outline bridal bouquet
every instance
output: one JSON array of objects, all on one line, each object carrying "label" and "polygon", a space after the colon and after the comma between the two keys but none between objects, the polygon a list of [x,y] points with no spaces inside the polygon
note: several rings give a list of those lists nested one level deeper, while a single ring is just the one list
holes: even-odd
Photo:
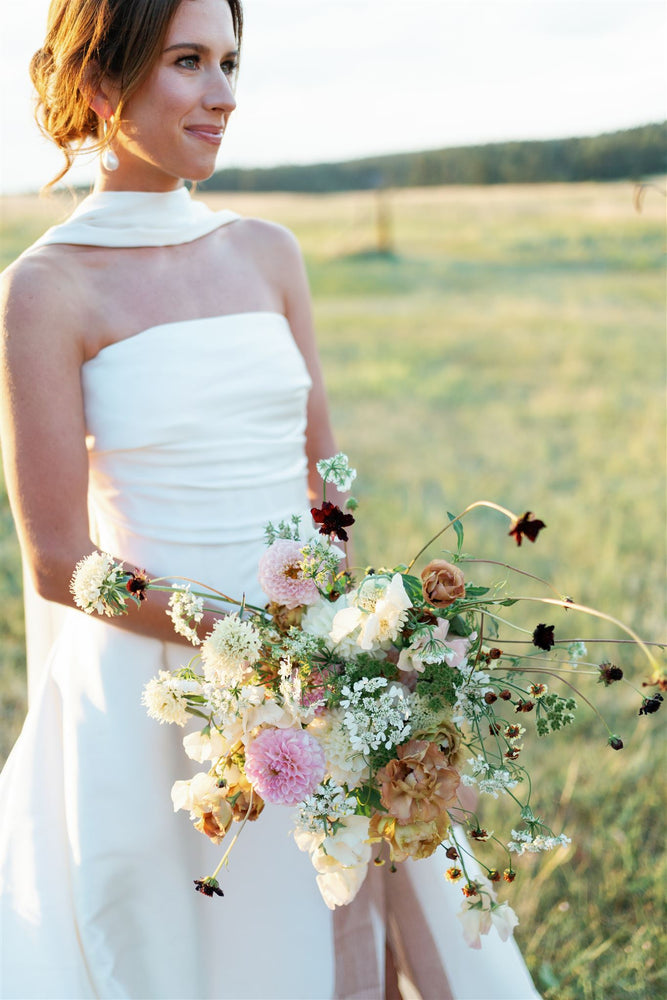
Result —
[{"label": "bridal bouquet", "polygon": [[[195,881],[198,892],[223,895],[217,877],[245,823],[260,820],[265,804],[294,806],[294,839],[311,857],[321,895],[329,908],[349,903],[360,889],[369,866],[424,859],[442,848],[444,877],[462,887],[462,922],[466,939],[474,948],[493,925],[505,939],[518,921],[507,902],[498,903],[494,883],[514,881],[516,859],[528,852],[548,851],[570,842],[533,812],[526,758],[533,736],[548,737],[573,722],[578,693],[571,674],[592,674],[606,686],[623,680],[623,670],[614,663],[585,664],[586,649],[581,641],[561,643],[553,625],[536,619],[532,630],[511,625],[508,610],[519,603],[542,607],[541,619],[552,606],[599,617],[624,630],[648,656],[657,693],[639,694],[639,715],[650,715],[660,708],[664,686],[651,651],[633,632],[609,616],[577,604],[540,581],[554,597],[517,596],[508,586],[509,573],[537,578],[502,561],[474,559],[464,553],[462,519],[477,507],[490,507],[509,520],[509,535],[517,545],[534,540],[546,525],[529,511],[520,517],[488,500],[475,503],[455,517],[407,564],[350,572],[343,549],[357,504],[351,496],[343,509],[326,500],[327,483],[347,493],[356,474],[343,453],[317,464],[324,483],[323,503],[311,511],[317,532],[297,518],[266,527],[267,546],[257,569],[268,603],[259,608],[191,581],[170,582],[127,571],[108,554],[95,552],[78,564],[71,585],[76,604],[88,613],[122,614],[130,598],[140,605],[150,590],[171,590],[168,613],[176,630],[196,647],[192,660],[175,672],[162,671],[147,684],[142,698],[151,718],[183,727],[193,716],[202,724],[182,740],[187,756],[205,767],[191,779],[175,781],[172,791],[174,810],[187,809],[196,829],[218,844],[240,824],[216,871]],[[476,807],[465,808],[465,785],[496,798],[506,794],[516,812],[510,836],[501,837],[484,828]],[[484,587],[465,579],[464,566],[489,561],[510,571],[497,586]],[[448,529],[455,545],[446,558],[434,558],[416,575],[412,568],[428,547]],[[237,608],[221,615],[206,637],[197,628],[212,600]],[[495,864],[472,862],[471,843],[490,841],[497,847]],[[607,730],[608,746],[621,751],[621,737]]]}]

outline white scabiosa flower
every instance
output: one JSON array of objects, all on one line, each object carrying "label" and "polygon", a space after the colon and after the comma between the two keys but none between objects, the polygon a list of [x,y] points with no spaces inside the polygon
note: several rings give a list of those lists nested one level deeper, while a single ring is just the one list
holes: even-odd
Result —
[{"label": "white scabiosa flower", "polygon": [[145,686],[142,695],[142,704],[146,707],[149,716],[161,723],[172,723],[182,727],[189,721],[189,715],[187,708],[187,693],[182,682],[175,678],[167,671],[160,671],[157,677],[152,678]]},{"label": "white scabiosa flower", "polygon": [[348,607],[348,599],[346,595],[342,595],[335,603],[323,598],[319,597],[317,601],[308,608],[301,621],[302,632],[324,639],[328,648],[333,652],[334,651],[344,660],[350,659],[358,653],[359,649],[355,640],[347,635],[336,641],[332,638],[331,633],[334,620],[337,614],[342,610]]},{"label": "white scabiosa flower", "polygon": [[359,647],[364,650],[373,650],[396,639],[407,618],[407,610],[413,606],[405,590],[401,575],[397,573],[391,579],[380,577],[366,577],[351,599],[351,606],[338,611],[333,620],[330,636],[334,643],[338,643],[347,636],[354,636]]},{"label": "white scabiosa flower", "polygon": [[115,561],[111,555],[95,551],[78,562],[75,568],[70,585],[70,589],[76,605],[87,614],[95,613],[111,617],[124,613],[126,600],[128,595],[125,585],[127,575],[122,565]]},{"label": "white scabiosa flower", "polygon": [[261,644],[261,636],[252,623],[240,620],[238,613],[232,613],[218,620],[202,646],[202,656],[205,676],[208,681],[224,684],[234,684],[242,680],[248,668],[258,661]]}]

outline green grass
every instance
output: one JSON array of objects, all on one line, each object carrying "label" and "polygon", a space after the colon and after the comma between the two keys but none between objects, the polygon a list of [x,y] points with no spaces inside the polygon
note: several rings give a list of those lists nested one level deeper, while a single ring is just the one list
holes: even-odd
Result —
[{"label": "green grass", "polygon": [[[549,525],[536,544],[513,548],[502,521],[485,511],[466,525],[466,548],[546,576],[568,596],[619,616],[650,640],[664,638],[665,494],[663,197],[650,190],[640,215],[634,210],[631,184],[503,187],[399,191],[391,196],[394,240],[393,255],[375,253],[374,198],[369,193],[325,196],[239,195],[223,199],[233,209],[279,220],[294,229],[303,245],[312,284],[318,335],[339,443],[358,469],[359,524],[355,542],[359,561],[389,564],[409,558],[452,512],[479,498],[491,498],[516,510],[535,510]],[[662,758],[658,737],[663,715],[637,719],[637,696],[617,691],[601,692],[604,711],[627,744],[622,754],[606,749],[604,730],[585,712],[571,733],[535,747],[533,771],[538,811],[573,838],[572,848],[541,861],[531,880],[525,863],[511,893],[522,922],[517,934],[531,969],[547,1000],[650,1000],[665,995],[663,916]],[[0,668],[4,753],[18,731],[23,711],[19,562],[8,513],[3,509],[0,526],[3,650]],[[64,211],[63,203],[23,201],[5,212],[7,260]],[[640,686],[645,666],[632,651],[591,647],[620,663]],[[559,613],[558,627],[591,636],[609,632]],[[490,803],[485,825],[501,830],[502,803]]]}]

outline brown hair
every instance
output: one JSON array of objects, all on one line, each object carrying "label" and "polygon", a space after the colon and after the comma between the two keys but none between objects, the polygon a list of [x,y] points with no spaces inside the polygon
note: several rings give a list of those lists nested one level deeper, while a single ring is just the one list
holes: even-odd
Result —
[{"label": "brown hair", "polygon": [[[46,185],[48,189],[67,173],[85,142],[94,138],[93,148],[101,149],[104,141],[99,138],[100,118],[90,107],[81,90],[94,90],[105,77],[113,79],[121,93],[115,121],[109,128],[109,138],[116,132],[123,104],[145,79],[158,56],[171,20],[183,0],[51,0],[45,43],[31,59],[30,74],[37,93],[36,118],[42,132],[54,141],[64,154],[66,163],[61,171]],[[231,10],[237,43],[240,47],[243,21],[241,0],[226,0]]]}]

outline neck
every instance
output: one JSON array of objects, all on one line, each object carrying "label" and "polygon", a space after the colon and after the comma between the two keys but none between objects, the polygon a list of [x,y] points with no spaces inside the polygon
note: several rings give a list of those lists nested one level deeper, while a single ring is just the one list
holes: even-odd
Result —
[{"label": "neck", "polygon": [[185,182],[182,178],[174,177],[157,171],[150,173],[146,171],[128,170],[121,159],[119,169],[112,171],[107,170],[100,161],[93,190],[96,193],[125,191],[129,192],[166,193],[183,187]]}]

